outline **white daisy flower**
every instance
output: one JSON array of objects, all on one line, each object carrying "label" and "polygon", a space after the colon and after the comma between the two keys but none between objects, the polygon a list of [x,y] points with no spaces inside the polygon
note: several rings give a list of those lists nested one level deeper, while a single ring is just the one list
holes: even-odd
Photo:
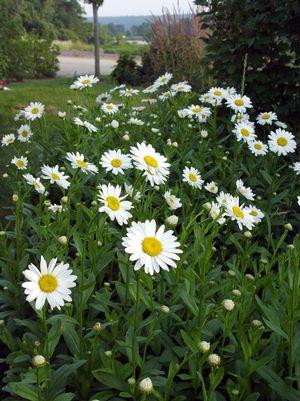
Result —
[{"label": "white daisy flower", "polygon": [[48,208],[49,210],[55,214],[57,213],[61,213],[63,210],[63,206],[61,205],[55,204],[51,204]]},{"label": "white daisy flower", "polygon": [[126,88],[119,91],[120,96],[129,97],[130,97],[139,93],[139,90],[131,88]]},{"label": "white daisy flower", "polygon": [[185,81],[184,81],[172,85],[170,90],[176,93],[187,93],[191,91],[192,89],[192,87]]},{"label": "white daisy flower", "polygon": [[123,238],[122,244],[124,247],[126,253],[130,254],[129,261],[135,261],[134,270],[144,269],[145,273],[152,275],[155,273],[153,272],[159,273],[160,269],[169,271],[169,267],[176,268],[176,261],[181,258],[177,255],[183,252],[178,248],[180,245],[173,233],[173,231],[165,231],[165,226],[163,225],[157,229],[155,220],[147,220],[144,222],[133,222],[130,228],[127,229],[127,236]]},{"label": "white daisy flower", "polygon": [[40,270],[33,264],[29,265],[27,270],[23,272],[24,276],[30,281],[25,281],[21,286],[25,288],[26,300],[29,302],[36,300],[35,304],[36,310],[41,310],[47,300],[51,309],[57,308],[60,309],[67,302],[72,302],[70,289],[76,286],[75,281],[77,278],[69,268],[69,264],[65,264],[62,262],[58,264],[56,258],[52,258],[48,266],[43,256],[41,256],[40,266]]},{"label": "white daisy flower", "polygon": [[137,118],[132,117],[128,120],[128,124],[132,125],[143,126],[144,124],[145,123],[141,120]]},{"label": "white daisy flower", "polygon": [[252,104],[250,98],[244,95],[244,96],[238,94],[234,94],[226,99],[226,103],[228,107],[232,109],[235,113],[246,113],[247,108],[252,108]]},{"label": "white daisy flower", "polygon": [[190,110],[191,115],[193,115],[197,117],[201,120],[205,119],[205,120],[211,115],[211,111],[208,107],[204,107],[197,105],[192,105],[188,107],[189,112]]},{"label": "white daisy flower", "polygon": [[253,140],[248,142],[248,147],[251,152],[256,156],[266,155],[268,150],[268,149],[267,145],[262,142],[257,140]]},{"label": "white daisy flower", "polygon": [[232,195],[223,191],[221,191],[216,198],[217,203],[222,207],[225,207],[230,201],[232,197]]},{"label": "white daisy flower", "polygon": [[119,174],[124,174],[124,170],[126,170],[132,167],[131,159],[129,155],[125,154],[122,154],[121,149],[116,149],[118,150],[109,150],[102,155],[100,164],[101,163],[102,167],[106,169],[106,172],[113,171],[111,172],[115,175]]},{"label": "white daisy flower", "polygon": [[300,175],[300,162],[296,162],[292,165],[292,169],[295,171],[296,175]]},{"label": "white daisy flower", "polygon": [[15,141],[15,135],[13,134],[6,134],[8,135],[4,135],[4,136],[1,140],[1,145],[3,146],[7,146],[11,144]]},{"label": "white daisy flower", "polygon": [[217,184],[213,181],[209,182],[203,187],[207,190],[207,191],[213,193],[213,194],[217,194],[218,192],[218,188]]},{"label": "white daisy flower", "polygon": [[71,162],[72,167],[75,169],[81,169],[81,171],[87,174],[89,172],[93,174],[98,172],[98,169],[94,164],[86,162],[84,159],[84,155],[79,153],[79,152],[74,153],[68,152],[66,156],[66,159]]},{"label": "white daisy flower", "polygon": [[48,180],[49,180],[51,184],[55,183],[59,186],[65,189],[69,188],[70,183],[68,180],[69,176],[68,176],[63,173],[59,171],[59,168],[57,164],[55,167],[51,167],[47,165],[43,165],[41,169],[42,173],[45,174],[41,177]]},{"label": "white daisy flower", "polygon": [[97,96],[96,101],[96,103],[100,104],[105,103],[107,103],[111,98],[111,94],[109,92],[105,92]]},{"label": "white daisy flower", "polygon": [[218,224],[224,224],[226,220],[224,216],[224,213],[222,213],[221,208],[221,207],[218,203],[214,202],[212,202],[208,204],[209,208],[208,209],[210,217],[218,222]]},{"label": "white daisy flower", "polygon": [[36,119],[41,118],[44,112],[44,105],[39,102],[31,102],[24,110],[24,115],[27,120],[29,120],[33,121]]},{"label": "white daisy flower", "polygon": [[129,184],[125,183],[124,182],[125,191],[130,197],[137,201],[140,201],[141,197],[141,193],[139,191],[135,191],[133,186]]},{"label": "white daisy flower", "polygon": [[271,112],[266,112],[260,113],[257,117],[257,123],[261,125],[266,125],[266,124],[270,125],[274,122],[272,121],[276,121],[278,118],[276,114],[276,113],[269,111]]},{"label": "white daisy flower", "polygon": [[191,116],[191,111],[187,108],[183,109],[181,109],[177,111],[177,115],[178,113],[179,118],[184,118],[188,116]]},{"label": "white daisy flower", "polygon": [[159,95],[159,99],[163,101],[167,100],[169,98],[174,96],[175,94],[175,92],[171,91],[167,91],[160,94],[162,95]]},{"label": "white daisy flower", "polygon": [[155,80],[154,85],[158,87],[168,84],[171,79],[173,78],[173,74],[171,73],[166,72],[166,73],[159,77]]},{"label": "white daisy flower", "polygon": [[237,191],[247,199],[253,201],[255,196],[255,195],[250,187],[245,187],[244,182],[240,179],[236,181],[236,185]]},{"label": "white daisy flower", "polygon": [[90,88],[99,81],[99,79],[93,75],[85,75],[78,77],[76,81],[73,84],[71,89],[79,89],[81,90],[85,88]]},{"label": "white daisy flower", "polygon": [[187,165],[184,169],[183,174],[183,181],[186,182],[193,187],[197,188],[201,188],[204,182],[201,178],[201,174],[200,173],[196,168],[192,167],[187,167]]},{"label": "white daisy flower", "polygon": [[102,103],[101,110],[105,113],[111,115],[117,113],[118,111],[118,106],[112,103],[104,103],[103,105]]},{"label": "white daisy flower", "polygon": [[246,208],[249,210],[251,216],[253,216],[254,220],[254,224],[257,224],[261,222],[264,217],[264,213],[258,208],[252,205]]},{"label": "white daisy flower", "polygon": [[24,174],[23,176],[28,184],[34,187],[37,192],[43,194],[45,193],[45,186],[41,183],[40,178],[36,178],[34,177],[30,174]]},{"label": "white daisy flower", "polygon": [[29,125],[21,125],[17,132],[18,134],[18,140],[21,142],[27,142],[33,134],[31,130]]},{"label": "white daisy flower", "polygon": [[203,103],[208,103],[214,106],[217,106],[221,104],[222,100],[223,99],[214,96],[210,93],[209,92],[202,94],[199,98],[199,100]]},{"label": "white daisy flower", "polygon": [[159,185],[165,182],[169,174],[169,169],[170,165],[165,157],[158,153],[150,144],[142,143],[137,143],[135,147],[130,147],[132,159],[135,166],[138,170],[144,171],[144,175],[149,183],[150,181],[151,186]]},{"label": "white daisy flower", "polygon": [[143,90],[143,93],[153,93],[157,91],[158,87],[158,85],[157,87],[154,83],[153,85],[151,85],[147,87]]},{"label": "white daisy flower", "polygon": [[296,149],[297,145],[293,134],[287,131],[280,128],[278,128],[275,132],[273,131],[272,130],[268,137],[269,138],[268,145],[270,150],[275,153],[279,155],[285,155],[289,153],[294,153]]},{"label": "white daisy flower", "polygon": [[171,210],[175,210],[182,207],[182,205],[181,200],[171,193],[171,191],[167,191],[166,193],[165,191],[164,197]]},{"label": "white daisy flower", "polygon": [[254,128],[252,124],[249,124],[249,122],[240,122],[234,125],[233,134],[234,132],[236,136],[238,141],[242,141],[241,140],[247,143],[256,139],[256,136],[254,132]]},{"label": "white daisy flower", "polygon": [[208,92],[213,98],[219,101],[219,105],[223,99],[228,96],[226,90],[220,87],[212,87]]},{"label": "white daisy flower", "polygon": [[255,221],[254,216],[251,215],[249,209],[245,208],[244,205],[240,205],[239,202],[239,198],[237,197],[230,197],[227,202],[225,206],[225,215],[226,215],[232,219],[230,220],[236,221],[240,230],[242,230],[244,225],[249,231],[253,228],[254,222]]},{"label": "white daisy flower", "polygon": [[11,163],[15,165],[18,169],[19,170],[24,170],[26,169],[28,164],[28,160],[27,157],[21,156],[19,157],[14,157],[11,161]]},{"label": "white daisy flower", "polygon": [[112,221],[116,220],[119,225],[127,224],[132,215],[128,210],[133,208],[132,202],[123,200],[128,196],[121,196],[121,188],[118,184],[116,187],[110,184],[106,185],[101,185],[98,197],[99,201],[104,205],[99,208],[99,212],[106,212]]},{"label": "white daisy flower", "polygon": [[76,117],[75,116],[74,120],[73,120],[76,125],[85,127],[90,132],[97,132],[97,127],[87,121],[82,121],[80,118]]},{"label": "white daisy flower", "polygon": [[236,123],[242,122],[246,122],[250,123],[249,118],[250,120],[250,118],[249,114],[243,113],[245,114],[241,113],[238,113],[231,116],[231,122]]}]

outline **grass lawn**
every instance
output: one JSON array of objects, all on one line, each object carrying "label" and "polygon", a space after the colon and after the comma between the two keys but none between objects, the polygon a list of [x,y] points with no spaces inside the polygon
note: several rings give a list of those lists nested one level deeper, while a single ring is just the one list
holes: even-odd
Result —
[{"label": "grass lawn", "polygon": [[[0,92],[0,128],[1,136],[8,133],[12,129],[19,126],[19,122],[15,122],[13,118],[16,113],[32,101],[39,101],[45,105],[47,112],[53,115],[55,119],[58,111],[64,111],[66,107],[66,100],[71,99],[75,102],[80,103],[84,98],[82,92],[78,91],[74,92],[69,89],[70,84],[75,80],[72,78],[54,78],[56,79],[34,80],[30,80],[18,83],[13,83],[10,85],[11,91],[6,91]],[[101,84],[94,86],[91,90],[94,95],[109,89],[114,85],[109,79],[109,78],[104,77]]]}]

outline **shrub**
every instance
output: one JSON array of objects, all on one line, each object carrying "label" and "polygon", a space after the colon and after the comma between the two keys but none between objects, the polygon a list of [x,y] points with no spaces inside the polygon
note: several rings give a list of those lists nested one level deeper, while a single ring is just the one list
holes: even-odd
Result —
[{"label": "shrub", "polygon": [[124,84],[135,85],[140,84],[141,80],[141,76],[140,69],[134,58],[134,56],[126,54],[121,54],[117,62],[116,66],[111,74],[112,78],[116,80],[118,84],[126,83]]},{"label": "shrub", "polygon": [[6,62],[5,66],[0,64],[0,76],[4,77],[7,79],[12,79],[21,80],[27,78],[32,78],[53,77],[58,69],[57,64],[57,60],[58,50],[56,46],[52,46],[50,42],[38,38],[32,35],[23,35],[25,36],[14,38],[9,41],[1,50],[4,56]]},{"label": "shrub", "polygon": [[191,80],[199,70],[199,66],[201,62],[203,51],[203,42],[200,37],[204,34],[200,31],[199,18],[193,13],[187,15],[180,12],[180,10],[175,8],[171,11],[165,8],[162,16],[153,16],[150,21],[151,45],[150,54],[154,70],[156,74],[161,73],[166,70],[170,71],[179,79],[186,79]]},{"label": "shrub", "polygon": [[246,89],[249,96],[256,99],[256,105],[262,110],[272,107],[285,118],[299,125],[300,119],[299,115],[300,99],[298,78],[299,60],[299,33],[296,32],[299,25],[299,6],[297,1],[293,0],[284,1],[278,0],[269,1],[261,0],[252,0],[245,1],[227,0],[218,1],[196,0],[195,3],[202,7],[201,17],[202,29],[208,29],[210,33],[206,38],[206,53],[205,58],[206,64],[210,66],[210,73],[214,78],[217,84],[234,85],[241,80],[243,72],[243,59],[247,56],[248,62],[246,72]]}]

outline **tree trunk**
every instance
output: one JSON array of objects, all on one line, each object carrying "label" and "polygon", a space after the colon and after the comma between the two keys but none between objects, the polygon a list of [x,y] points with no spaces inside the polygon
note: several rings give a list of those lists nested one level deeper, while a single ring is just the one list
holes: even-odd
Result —
[{"label": "tree trunk", "polygon": [[98,10],[99,6],[97,4],[93,3],[93,11],[94,31],[94,46],[95,66],[95,76],[99,78],[100,78],[100,62],[99,57],[100,59],[99,42],[99,31],[98,14]]}]

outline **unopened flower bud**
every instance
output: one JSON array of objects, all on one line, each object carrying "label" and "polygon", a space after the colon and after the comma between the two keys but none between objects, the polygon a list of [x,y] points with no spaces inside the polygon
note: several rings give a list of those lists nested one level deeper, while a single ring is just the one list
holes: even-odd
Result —
[{"label": "unopened flower bud", "polygon": [[289,231],[292,231],[293,229],[292,225],[290,223],[286,223],[288,224],[285,224],[284,228]]},{"label": "unopened flower bud", "polygon": [[110,350],[106,351],[105,350],[105,355],[110,358],[112,355],[112,351]]},{"label": "unopened flower bud", "polygon": [[221,361],[221,359],[219,355],[214,353],[213,353],[211,354],[210,354],[208,358],[208,362],[211,367],[216,367],[220,365]]},{"label": "unopened flower bud", "polygon": [[40,368],[44,366],[45,366],[46,362],[46,358],[45,360],[44,356],[40,355],[36,355],[33,359],[32,361],[34,365],[38,368]]},{"label": "unopened flower bud", "polygon": [[178,216],[174,215],[172,215],[168,217],[165,220],[165,224],[172,226],[170,227],[175,227],[178,223]]},{"label": "unopened flower bud", "polygon": [[151,394],[154,390],[153,384],[151,379],[147,377],[148,378],[143,379],[139,384],[139,388],[142,393],[147,394]]},{"label": "unopened flower bud", "polygon": [[0,231],[0,236],[5,236],[6,234],[6,232],[4,231]]},{"label": "unopened flower bud", "polygon": [[233,289],[232,292],[233,295],[239,297],[241,296],[241,291],[237,289]]},{"label": "unopened flower bud", "polygon": [[100,333],[102,330],[102,326],[100,322],[96,322],[93,327],[94,332],[96,333]]},{"label": "unopened flower bud", "polygon": [[58,239],[59,243],[63,245],[66,245],[68,242],[68,240],[66,236],[60,236]]},{"label": "unopened flower bud", "polygon": [[13,194],[12,199],[13,202],[18,202],[19,198],[17,194]]},{"label": "unopened flower bud", "polygon": [[123,140],[128,141],[129,141],[130,138],[128,134],[124,134],[126,135],[123,135]]},{"label": "unopened flower bud", "polygon": [[61,199],[61,203],[65,203],[65,205],[68,201],[68,197],[67,196],[63,196]]},{"label": "unopened flower bud", "polygon": [[250,231],[246,231],[245,230],[244,235],[246,238],[251,238],[252,237],[252,233]]},{"label": "unopened flower bud", "polygon": [[170,312],[170,308],[166,305],[162,305],[161,307],[161,311],[165,314],[168,314]]},{"label": "unopened flower bud", "polygon": [[51,201],[49,200],[45,200],[44,202],[44,206],[49,207],[51,205]]},{"label": "unopened flower bud", "polygon": [[130,377],[128,380],[128,384],[132,386],[133,385],[135,385],[136,381],[134,377]]},{"label": "unopened flower bud", "polygon": [[2,178],[6,178],[4,179],[8,178],[8,174],[6,173],[5,172],[2,176],[4,177]]},{"label": "unopened flower bud", "polygon": [[198,348],[201,352],[205,353],[209,351],[210,349],[210,343],[206,341],[202,341],[198,344]]},{"label": "unopened flower bud", "polygon": [[260,320],[256,319],[255,318],[252,322],[252,325],[255,327],[259,327],[263,326],[263,324]]},{"label": "unopened flower bud", "polygon": [[111,127],[115,129],[119,127],[119,122],[116,120],[112,120],[110,126],[111,124]]},{"label": "unopened flower bud", "polygon": [[222,304],[223,304],[224,309],[227,311],[232,311],[234,309],[235,305],[234,301],[233,301],[229,299],[225,299]]}]

